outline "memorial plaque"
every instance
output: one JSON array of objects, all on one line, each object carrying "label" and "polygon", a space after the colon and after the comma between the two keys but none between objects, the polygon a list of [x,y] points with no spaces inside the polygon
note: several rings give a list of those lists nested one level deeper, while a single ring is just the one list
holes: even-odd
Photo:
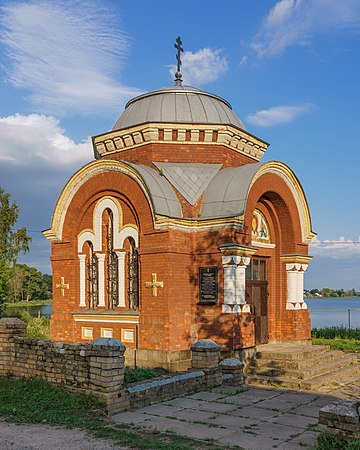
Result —
[{"label": "memorial plaque", "polygon": [[218,293],[218,267],[214,266],[210,266],[208,267],[200,267],[200,303],[210,303],[214,304],[217,303]]}]

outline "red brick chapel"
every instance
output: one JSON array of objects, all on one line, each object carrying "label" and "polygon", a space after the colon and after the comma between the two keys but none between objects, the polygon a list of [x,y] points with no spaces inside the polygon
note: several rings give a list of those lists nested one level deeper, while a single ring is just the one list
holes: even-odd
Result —
[{"label": "red brick chapel", "polygon": [[227,101],[216,95],[183,84],[178,70],[174,85],[143,94],[129,101],[111,131],[93,137],[94,160],[74,174],[63,189],[56,204],[50,229],[43,233],[52,243],[51,257],[54,287],[51,340],[71,342],[88,342],[100,337],[115,337],[127,346],[128,361],[135,356],[138,366],[161,366],[171,370],[184,370],[191,365],[191,345],[198,339],[212,339],[228,354],[253,350],[259,344],[276,341],[307,341],[310,337],[310,317],[303,297],[304,275],[309,263],[308,244],[314,235],[305,194],[294,172],[279,161],[260,162],[269,144],[247,131]]}]

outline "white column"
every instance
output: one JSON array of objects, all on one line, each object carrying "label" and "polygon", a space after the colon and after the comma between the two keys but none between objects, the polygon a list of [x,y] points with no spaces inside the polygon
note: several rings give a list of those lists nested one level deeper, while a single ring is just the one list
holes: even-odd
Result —
[{"label": "white column", "polygon": [[86,255],[84,254],[79,254],[78,257],[79,257],[80,269],[80,281],[79,279],[80,285],[80,301],[79,306],[81,307],[85,307],[86,305]]},{"label": "white column", "polygon": [[250,257],[236,257],[239,259],[235,262],[239,263],[236,267],[236,305],[243,305],[235,308],[238,310],[234,312],[250,312],[250,306],[246,304],[246,269],[250,262]]},{"label": "white column", "polygon": [[105,254],[97,253],[96,254],[96,255],[98,262],[98,306],[105,306]]},{"label": "white column", "polygon": [[286,264],[287,277],[288,289],[287,302],[286,309],[307,309],[307,305],[304,301],[303,295],[304,287],[304,274],[307,269],[308,265],[307,264],[291,263]]},{"label": "white column", "polygon": [[116,305],[120,307],[124,307],[126,306],[125,301],[125,262],[126,252],[116,251],[117,258],[118,262],[118,305]]},{"label": "white column", "polygon": [[308,263],[312,258],[312,256],[292,254],[281,256],[281,260],[285,262],[285,266],[287,275],[287,296],[286,309],[291,310],[307,310],[307,305],[303,298],[304,287],[304,274],[308,267]]},{"label": "white column", "polygon": [[223,256],[222,259],[224,274],[224,303],[222,307],[222,313],[229,313],[233,312],[233,307],[228,305],[234,305],[236,302],[236,265],[231,263],[234,261],[232,256]]}]

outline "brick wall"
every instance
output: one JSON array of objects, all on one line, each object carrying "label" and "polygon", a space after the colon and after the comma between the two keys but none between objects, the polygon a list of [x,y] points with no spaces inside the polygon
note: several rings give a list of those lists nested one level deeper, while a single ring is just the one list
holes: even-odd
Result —
[{"label": "brick wall", "polygon": [[33,377],[39,378],[73,392],[90,394],[105,402],[107,411],[110,415],[132,408],[136,408],[185,394],[195,388],[207,388],[222,385],[222,371],[227,383],[238,385],[243,383],[242,370],[242,364],[237,360],[226,360],[219,365],[220,347],[210,340],[199,341],[192,347],[193,357],[193,370],[175,375],[168,375],[124,387],[124,358],[125,346],[116,339],[98,339],[88,344],[68,344],[23,337],[27,324],[16,318],[1,318],[0,323],[0,376],[9,375],[28,378]]},{"label": "brick wall", "polygon": [[126,408],[129,401],[123,387],[124,373],[124,356],[125,346],[114,339],[99,339],[90,344],[66,344],[43,340],[23,337],[27,325],[19,319],[11,318],[1,318],[0,323],[0,376],[9,374],[19,377],[34,377],[44,379],[51,383],[65,388],[70,391],[91,394],[105,402],[107,406],[107,411],[111,414]]}]

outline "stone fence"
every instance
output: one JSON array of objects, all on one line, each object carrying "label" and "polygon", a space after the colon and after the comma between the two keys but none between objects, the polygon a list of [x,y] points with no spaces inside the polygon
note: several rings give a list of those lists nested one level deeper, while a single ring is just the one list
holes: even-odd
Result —
[{"label": "stone fence", "polygon": [[360,417],[359,402],[339,400],[332,403],[321,408],[319,414],[319,424],[326,426],[326,432],[330,434],[349,439],[355,438],[360,439]]},{"label": "stone fence", "polygon": [[168,375],[140,383],[124,386],[124,360],[125,346],[115,338],[99,338],[91,343],[83,344],[67,344],[38,339],[24,337],[26,324],[19,319],[13,318],[1,318],[0,323],[0,376],[11,375],[18,377],[34,377],[44,379],[53,384],[74,392],[90,394],[105,402],[108,414],[114,414],[121,411],[142,406],[189,392],[191,390],[218,386],[223,383],[241,385],[243,380],[243,366],[239,360],[227,359],[219,363],[220,347],[210,340],[199,340],[192,346],[193,370],[183,373]]}]

